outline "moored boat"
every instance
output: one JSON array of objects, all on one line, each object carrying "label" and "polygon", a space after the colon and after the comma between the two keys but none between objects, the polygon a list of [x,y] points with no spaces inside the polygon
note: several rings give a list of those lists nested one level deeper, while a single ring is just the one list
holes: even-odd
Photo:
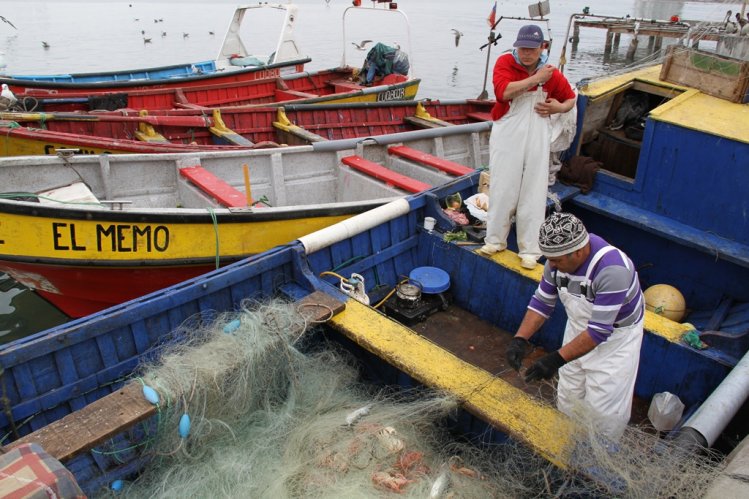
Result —
[{"label": "moored boat", "polygon": [[29,88],[15,93],[22,105],[22,110],[49,111],[113,110],[124,108],[143,110],[174,109],[201,109],[219,107],[281,105],[285,103],[326,103],[377,102],[414,99],[417,93],[420,79],[397,74],[391,74],[377,80],[374,84],[367,86],[360,83],[357,76],[358,68],[346,66],[332,69],[296,73],[279,77],[273,77],[247,81],[188,86],[114,92],[92,93],[86,90],[76,91]]},{"label": "moored boat", "polygon": [[[141,355],[146,355],[179,324],[201,310],[211,315],[232,310],[248,295],[256,299],[281,295],[331,308],[318,332],[345,345],[366,368],[370,381],[407,387],[421,384],[456,395],[462,408],[454,424],[456,430],[485,442],[501,442],[508,434],[562,469],[576,470],[575,422],[553,408],[538,385],[519,386],[515,373],[504,365],[503,347],[522,319],[527,302],[541,276],[541,269],[525,270],[511,249],[488,258],[442,237],[456,226],[444,213],[441,201],[459,192],[465,200],[478,189],[478,171],[427,191],[403,198],[227,267],[15,343],[0,349],[10,408],[19,435],[44,426],[86,404],[77,402],[84,393],[87,401],[100,400],[99,414],[108,414],[106,394],[118,389]],[[714,392],[747,347],[711,341],[711,333],[666,318],[647,310],[636,396],[646,401],[664,390],[679,396],[690,412]],[[641,230],[626,220],[603,216],[607,221],[596,228],[598,234],[619,244],[628,253],[640,246],[651,248],[648,263],[659,271],[658,277],[680,286],[695,285],[691,301],[709,303],[714,289],[735,290],[730,282],[748,277],[747,267],[727,263],[690,246],[672,244],[672,252],[658,251],[670,242],[668,231]],[[74,442],[77,455],[65,463],[85,490],[93,492],[120,479],[130,478],[152,458],[142,443],[148,432],[127,431],[115,434],[116,452],[103,452],[93,440],[88,446]],[[532,356],[560,347],[566,315],[558,308],[534,339],[538,348]],[[599,215],[577,206],[578,189],[568,188],[559,191],[566,203],[588,221]],[[739,292],[731,296],[740,307],[722,311],[727,326],[741,316],[748,296]],[[47,426],[44,432],[58,436],[82,423],[74,415],[58,425]],[[711,345],[704,351],[681,341],[684,332],[696,333]],[[78,359],[78,371],[90,374],[72,378],[61,359]],[[693,273],[674,264],[674,251],[692,261]],[[403,288],[404,276],[419,283],[419,296]],[[436,219],[436,228],[428,231],[421,225],[427,215]],[[722,308],[713,302],[712,308],[691,312],[685,319]],[[340,312],[326,300],[343,301],[345,309]],[[43,434],[30,435],[18,441],[39,441]],[[651,278],[645,267],[641,272],[645,282]],[[431,273],[437,280],[418,281]],[[143,415],[155,413],[146,403]],[[137,394],[140,384],[134,383],[130,391]],[[111,396],[121,401],[121,391]],[[142,415],[131,415],[134,424]]]},{"label": "moored boat", "polygon": [[72,317],[80,317],[264,250],[338,221],[392,198],[434,186],[485,165],[489,123],[472,124],[384,136],[371,140],[355,139],[268,150],[151,155],[86,156],[60,151],[58,157],[24,157],[3,159],[0,170],[6,192],[0,202],[1,246],[0,269],[48,299]]},{"label": "moored boat", "polygon": [[281,108],[229,108],[206,111],[195,110],[98,112],[82,113],[0,113],[0,119],[6,120],[8,130],[0,139],[0,151],[6,156],[41,154],[54,154],[59,149],[78,149],[81,154],[144,152],[176,152],[194,150],[199,146],[209,149],[219,149],[223,146],[242,146],[248,148],[277,147],[281,144],[302,145],[327,140],[350,139],[487,121],[493,101],[459,100],[445,101],[425,100],[381,103],[359,103],[331,105],[300,105],[288,104]]},{"label": "moored boat", "polygon": [[[148,88],[171,88],[223,83],[246,81],[279,76],[284,74],[302,71],[305,63],[309,62],[310,58],[301,54],[294,38],[294,28],[298,15],[298,7],[290,4],[266,3],[238,6],[233,15],[216,59],[159,67],[92,73],[42,75],[0,75],[0,83],[5,83],[15,92],[21,93],[27,88],[42,88],[51,93],[62,91],[90,93],[125,92]],[[278,12],[283,16],[280,32],[272,54],[251,54],[241,37],[242,26],[246,17],[253,23],[253,15],[261,10]]]}]

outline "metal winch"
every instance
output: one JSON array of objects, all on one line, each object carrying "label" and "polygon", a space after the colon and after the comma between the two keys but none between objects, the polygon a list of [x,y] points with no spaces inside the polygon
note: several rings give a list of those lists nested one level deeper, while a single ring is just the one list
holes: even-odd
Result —
[{"label": "metal winch", "polygon": [[446,310],[450,304],[451,298],[449,291],[450,281],[449,275],[444,270],[434,267],[419,267],[412,270],[408,279],[398,284],[395,289],[395,293],[383,304],[383,311],[389,316],[408,326],[424,321],[427,317],[440,310]]}]

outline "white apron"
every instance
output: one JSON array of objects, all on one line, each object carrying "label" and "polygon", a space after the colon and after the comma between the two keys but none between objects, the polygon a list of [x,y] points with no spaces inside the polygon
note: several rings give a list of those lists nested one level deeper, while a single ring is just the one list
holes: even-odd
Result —
[{"label": "white apron", "polygon": [[[615,328],[608,339],[595,347],[591,352],[562,366],[559,371],[559,378],[557,390],[557,406],[559,410],[571,416],[582,402],[585,406],[583,410],[592,410],[598,432],[616,441],[622,434],[630,418],[634,388],[639,361],[641,344],[643,335],[643,320],[633,325]],[[562,344],[567,344],[586,329],[592,313],[592,304],[583,296],[577,296],[568,292],[566,288],[562,288],[557,290],[568,317]],[[602,256],[609,251],[619,251],[611,246],[605,246],[594,255],[585,277],[589,286],[590,274]],[[623,255],[625,263],[629,260]]]},{"label": "white apron", "polygon": [[516,230],[520,257],[528,256],[538,260],[541,254],[538,244],[538,231],[545,218],[546,195],[548,181],[551,132],[551,119],[539,116],[534,109],[536,103],[545,101],[546,95],[541,86],[535,92],[525,92],[511,101],[509,111],[493,124],[490,140],[490,165],[489,208],[485,244],[494,246],[498,251],[506,249],[513,214],[516,218]]}]

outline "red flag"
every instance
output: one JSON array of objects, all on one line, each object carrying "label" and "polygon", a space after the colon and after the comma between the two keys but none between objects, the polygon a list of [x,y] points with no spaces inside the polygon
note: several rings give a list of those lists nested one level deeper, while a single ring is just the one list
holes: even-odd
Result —
[{"label": "red flag", "polygon": [[497,2],[495,1],[490,14],[487,20],[489,27],[493,27],[496,21],[496,16]]}]

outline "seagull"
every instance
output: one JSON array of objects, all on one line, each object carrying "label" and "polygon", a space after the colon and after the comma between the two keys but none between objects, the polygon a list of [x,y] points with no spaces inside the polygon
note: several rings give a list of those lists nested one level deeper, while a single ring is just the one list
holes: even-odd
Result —
[{"label": "seagull", "polygon": [[42,41],[42,44],[43,48],[47,49],[51,46],[45,41]]},{"label": "seagull", "polygon": [[142,35],[145,35],[145,30],[141,30]]},{"label": "seagull", "polygon": [[189,33],[183,33],[183,38],[185,38],[189,37]]},{"label": "seagull", "polygon": [[215,34],[214,31],[209,31],[209,35],[214,35]]},{"label": "seagull", "polygon": [[152,38],[145,38],[144,36],[143,40],[144,44],[151,43]]},{"label": "seagull", "polygon": [[162,31],[161,36],[164,37],[168,34],[164,31]]},{"label": "seagull", "polygon": [[0,16],[0,20],[1,20],[7,24],[8,24],[15,29],[17,29],[13,24],[13,23],[6,18],[2,16]]},{"label": "seagull", "polygon": [[350,42],[359,50],[365,50],[366,45],[372,42],[372,40],[362,40],[361,42],[357,44],[356,42]]},{"label": "seagull", "polygon": [[9,88],[7,84],[3,83],[2,86],[2,91],[0,92],[0,96],[9,100],[9,107],[16,103],[17,99],[13,93]]},{"label": "seagull", "polygon": [[454,32],[455,40],[455,46],[458,47],[461,36],[463,36],[463,33],[456,29],[452,29],[453,34]]}]

